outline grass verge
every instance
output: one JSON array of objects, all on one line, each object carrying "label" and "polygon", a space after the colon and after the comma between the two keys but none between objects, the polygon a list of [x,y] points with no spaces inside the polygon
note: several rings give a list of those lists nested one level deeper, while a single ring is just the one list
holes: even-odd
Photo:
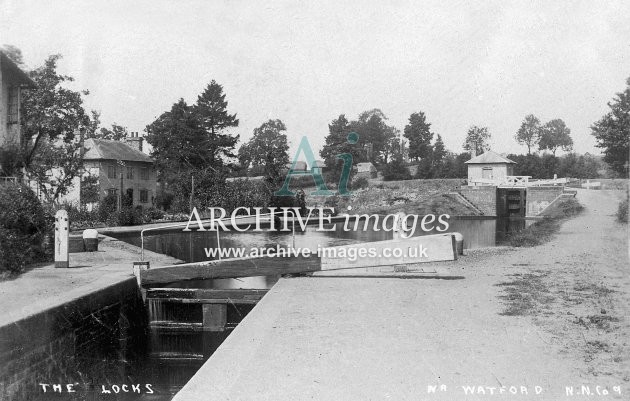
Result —
[{"label": "grass verge", "polygon": [[511,234],[509,240],[511,246],[518,247],[533,247],[548,242],[559,229],[562,220],[577,215],[583,211],[583,206],[574,198],[567,198],[559,203],[543,220],[538,221],[521,231]]}]

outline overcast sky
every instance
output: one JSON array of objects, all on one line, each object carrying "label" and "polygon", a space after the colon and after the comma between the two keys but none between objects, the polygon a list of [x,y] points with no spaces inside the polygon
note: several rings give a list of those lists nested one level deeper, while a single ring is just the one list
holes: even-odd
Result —
[{"label": "overcast sky", "polygon": [[527,152],[512,139],[525,115],[532,112],[544,122],[561,117],[572,131],[576,152],[599,152],[588,127],[607,111],[606,103],[625,88],[625,81],[630,75],[630,1],[482,1],[392,1],[321,2],[221,1],[48,1],[0,0],[0,44],[11,44],[21,48],[28,68],[40,65],[49,54],[61,53],[60,70],[76,78],[76,87],[91,90],[85,106],[100,111],[104,126],[116,122],[138,132],[182,97],[191,104],[213,78],[224,87],[230,111],[238,114],[240,126],[233,131],[248,140],[253,129],[269,118],[279,118],[286,124],[293,151],[304,134],[318,152],[328,131],[328,123],[342,113],[352,120],[365,109],[380,108],[389,118],[389,123],[402,130],[412,112],[425,111],[434,132],[442,135],[448,149],[459,153],[468,127],[474,124],[490,127],[492,149],[498,152]]}]

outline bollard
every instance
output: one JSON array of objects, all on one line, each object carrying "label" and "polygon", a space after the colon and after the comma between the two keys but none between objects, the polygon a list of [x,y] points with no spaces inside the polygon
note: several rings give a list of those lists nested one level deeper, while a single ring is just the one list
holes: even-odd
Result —
[{"label": "bollard", "polygon": [[55,268],[69,268],[69,221],[67,211],[63,210],[58,210],[55,215]]},{"label": "bollard", "polygon": [[84,250],[87,252],[93,252],[98,251],[98,231],[94,229],[86,229],[83,232],[82,238],[83,236]]},{"label": "bollard", "polygon": [[455,237],[456,243],[456,248],[457,252],[459,255],[463,255],[463,236],[461,233],[457,232],[453,233],[453,235]]},{"label": "bollard", "polygon": [[398,212],[395,216],[393,231],[393,239],[400,239],[402,234],[404,231],[405,227],[403,227],[403,221],[406,216],[407,215],[403,212]]}]

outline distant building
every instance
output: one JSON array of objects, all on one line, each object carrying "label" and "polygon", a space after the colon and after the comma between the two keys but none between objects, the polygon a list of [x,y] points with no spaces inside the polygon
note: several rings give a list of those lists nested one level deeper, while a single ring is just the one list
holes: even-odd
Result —
[{"label": "distant building", "polygon": [[363,177],[367,179],[372,178],[376,178],[377,176],[377,171],[375,166],[370,162],[362,162],[356,164],[356,174],[355,178],[359,178]]},{"label": "distant building", "polygon": [[326,166],[325,162],[322,160],[316,160],[313,166],[311,166],[311,173],[313,174],[317,174],[321,175],[323,170]]},{"label": "distant building", "polygon": [[86,139],[84,146],[86,150],[83,157],[85,170],[85,175],[98,176],[99,200],[110,194],[118,196],[122,186],[123,194],[129,196],[132,200],[134,205],[140,205],[146,207],[150,207],[154,205],[156,193],[157,179],[153,159],[143,152],[143,138],[139,136],[137,132],[132,132],[125,142],[96,139]]},{"label": "distant building", "polygon": [[295,171],[302,172],[306,172],[307,170],[307,163],[304,161],[298,161],[295,163],[295,167],[294,168],[292,162],[290,162],[285,165],[286,171],[287,171],[293,167],[293,170]]},{"label": "distant building", "polygon": [[19,145],[22,139],[21,132],[21,111],[19,106],[21,102],[22,92],[23,88],[31,88],[35,87],[35,83],[8,57],[4,53],[0,52],[0,148],[13,144]]},{"label": "distant building", "polygon": [[[129,137],[122,141],[105,140],[92,138],[85,140],[83,157],[84,165],[84,170],[80,177],[75,178],[67,194],[60,199],[61,202],[67,202],[77,206],[85,204],[89,211],[98,202],[109,194],[118,196],[122,188],[123,194],[131,198],[134,206],[154,207],[156,193],[157,179],[153,159],[146,154],[142,152],[143,138],[139,136],[137,132],[132,132]],[[98,198],[91,201],[81,198],[81,191],[82,181],[89,177],[94,177],[96,182]],[[51,176],[58,173],[55,171],[50,171]]]},{"label": "distant building", "polygon": [[513,166],[515,162],[491,151],[488,151],[478,156],[475,157],[464,163],[468,165],[468,185],[483,185],[483,180],[505,181],[506,177],[513,175]]}]

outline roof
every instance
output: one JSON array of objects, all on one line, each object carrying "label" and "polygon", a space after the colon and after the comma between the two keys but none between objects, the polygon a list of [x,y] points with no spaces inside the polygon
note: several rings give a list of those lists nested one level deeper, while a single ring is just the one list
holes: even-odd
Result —
[{"label": "roof", "polygon": [[356,164],[357,168],[357,172],[371,172],[376,170],[375,166],[370,162],[362,162]]},{"label": "roof", "polygon": [[3,76],[6,75],[13,79],[13,81],[23,86],[30,87],[36,87],[35,82],[10,59],[7,55],[0,51],[0,67],[2,68]]},{"label": "roof", "polygon": [[321,160],[315,160],[313,164],[312,168],[325,168],[326,166],[325,161]]},{"label": "roof", "polygon": [[[307,163],[304,161],[296,161],[295,164],[295,168],[292,169],[295,171],[306,171],[307,169]],[[284,166],[288,169],[290,169],[293,167],[293,163],[291,161]]]},{"label": "roof", "polygon": [[84,160],[114,160],[131,161],[153,163],[153,159],[146,154],[121,141],[106,140],[90,138],[85,141],[84,146],[86,149],[84,156]]},{"label": "roof", "polygon": [[516,164],[515,162],[500,155],[492,151],[488,151],[484,153],[469,160],[464,163],[466,164]]}]

